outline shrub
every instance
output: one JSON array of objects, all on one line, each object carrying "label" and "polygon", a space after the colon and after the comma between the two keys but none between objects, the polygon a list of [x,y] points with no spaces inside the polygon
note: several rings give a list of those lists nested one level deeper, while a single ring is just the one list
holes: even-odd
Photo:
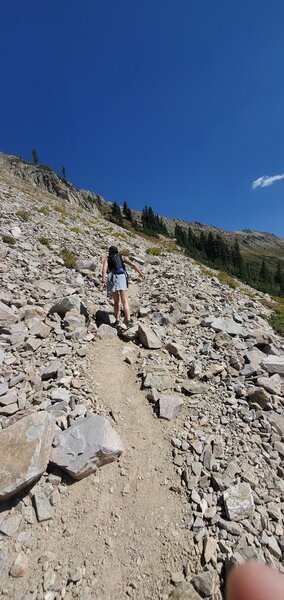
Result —
[{"label": "shrub", "polygon": [[228,273],[221,271],[216,275],[220,282],[223,283],[227,284],[230,287],[234,289],[235,289],[241,286],[240,285],[232,276],[231,277]]},{"label": "shrub", "polygon": [[60,252],[60,255],[64,262],[64,264],[67,268],[71,268],[70,269],[75,267],[77,259],[77,255],[72,251],[66,248],[62,248],[64,249]]},{"label": "shrub", "polygon": [[2,238],[3,242],[8,244],[10,245],[14,245],[16,244],[16,240],[12,235],[4,234],[3,233]]},{"label": "shrub", "polygon": [[272,314],[268,319],[268,321],[273,328],[275,332],[281,335],[282,336],[284,336],[284,306],[283,309]]},{"label": "shrub", "polygon": [[44,245],[49,248],[50,246],[50,241],[47,237],[43,236],[39,236],[38,239],[39,242],[43,245]]},{"label": "shrub", "polygon": [[24,221],[29,221],[30,217],[30,213],[27,210],[23,209],[18,209],[20,210],[16,211],[16,215]]},{"label": "shrub", "polygon": [[71,228],[71,231],[77,234],[80,234],[82,232],[80,227],[79,226],[75,226]]},{"label": "shrub", "polygon": [[44,206],[42,207],[37,207],[36,209],[38,213],[39,211],[39,213],[44,215],[47,216],[50,214],[50,211],[48,207]]},{"label": "shrub", "polygon": [[162,251],[162,249],[160,247],[156,246],[154,247],[148,247],[146,251],[148,255],[157,256],[161,255]]},{"label": "shrub", "polygon": [[66,217],[68,217],[68,213],[64,206],[58,205],[54,206],[55,210],[63,216]]}]

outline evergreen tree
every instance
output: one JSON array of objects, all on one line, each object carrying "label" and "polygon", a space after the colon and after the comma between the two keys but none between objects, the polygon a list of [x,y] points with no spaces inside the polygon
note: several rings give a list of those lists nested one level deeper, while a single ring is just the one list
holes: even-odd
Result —
[{"label": "evergreen tree", "polygon": [[111,210],[111,215],[110,220],[120,226],[123,226],[123,220],[120,207],[119,206],[115,201],[112,205]]},{"label": "evergreen tree", "polygon": [[233,273],[238,276],[240,276],[243,270],[243,258],[242,258],[237,238],[236,238],[232,249],[231,256],[232,263],[233,269]]},{"label": "evergreen tree", "polygon": [[66,171],[64,166],[62,166],[61,173],[61,177],[66,180]]},{"label": "evergreen tree", "polygon": [[37,165],[39,161],[39,159],[36,149],[32,149],[32,153],[33,161],[34,165]]},{"label": "evergreen tree", "polygon": [[261,265],[261,267],[259,273],[259,282],[262,289],[270,289],[271,285],[271,279],[270,274],[267,267],[265,259],[263,259]]},{"label": "evergreen tree", "polygon": [[278,260],[276,271],[274,277],[274,283],[279,287],[281,295],[282,294],[284,294],[284,276],[282,271],[281,266],[280,260]]},{"label": "evergreen tree", "polygon": [[123,217],[131,222],[132,220],[132,214],[131,210],[128,206],[126,202],[124,202],[123,205]]}]

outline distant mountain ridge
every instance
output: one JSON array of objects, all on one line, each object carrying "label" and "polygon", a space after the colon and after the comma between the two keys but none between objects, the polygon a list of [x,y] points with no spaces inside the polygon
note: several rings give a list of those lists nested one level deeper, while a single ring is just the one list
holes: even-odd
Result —
[{"label": "distant mountain ridge", "polygon": [[[112,203],[94,192],[82,189],[78,190],[70,183],[55,173],[55,171],[46,165],[39,165],[37,166],[30,162],[25,161],[18,157],[0,153],[0,170],[6,170],[18,177],[26,179],[44,190],[56,195],[72,204],[76,204],[90,211],[94,214],[99,214],[98,207],[98,201],[109,207]],[[270,262],[274,263],[278,260],[284,261],[284,239],[279,237],[272,233],[266,232],[260,232],[248,229],[232,231],[226,230],[220,227],[185,220],[177,218],[169,218],[161,215],[167,227],[170,234],[174,236],[175,226],[177,224],[186,229],[190,227],[196,232],[203,231],[207,233],[211,232],[216,234],[220,234],[226,238],[226,241],[231,243],[237,238],[239,242],[241,250],[245,256],[253,257],[257,260],[264,258]],[[142,211],[132,210],[135,217],[140,219]]]}]

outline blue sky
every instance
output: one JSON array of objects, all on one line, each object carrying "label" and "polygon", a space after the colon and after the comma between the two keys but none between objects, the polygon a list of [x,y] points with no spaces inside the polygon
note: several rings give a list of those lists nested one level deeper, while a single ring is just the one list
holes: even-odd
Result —
[{"label": "blue sky", "polygon": [[64,164],[68,179],[78,187],[85,187],[121,204],[125,199],[130,207],[140,209],[147,204],[160,214],[208,223],[229,229],[248,228],[272,232],[284,237],[284,178],[273,179],[284,174],[284,0],[130,0],[48,0],[50,2],[11,0],[0,4],[0,55],[1,77],[0,113],[0,150],[30,160],[32,148],[37,148],[41,163],[51,164],[58,172]]}]

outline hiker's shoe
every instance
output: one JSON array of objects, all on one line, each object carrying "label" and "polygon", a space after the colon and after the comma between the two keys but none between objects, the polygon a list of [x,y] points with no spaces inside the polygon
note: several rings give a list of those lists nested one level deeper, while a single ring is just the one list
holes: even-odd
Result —
[{"label": "hiker's shoe", "polygon": [[113,325],[113,327],[117,328],[118,327],[120,326],[120,322],[117,320],[116,320]]},{"label": "hiker's shoe", "polygon": [[126,323],[125,322],[127,328],[130,328],[134,326],[135,324],[133,320],[131,318],[128,322],[127,320]]}]

